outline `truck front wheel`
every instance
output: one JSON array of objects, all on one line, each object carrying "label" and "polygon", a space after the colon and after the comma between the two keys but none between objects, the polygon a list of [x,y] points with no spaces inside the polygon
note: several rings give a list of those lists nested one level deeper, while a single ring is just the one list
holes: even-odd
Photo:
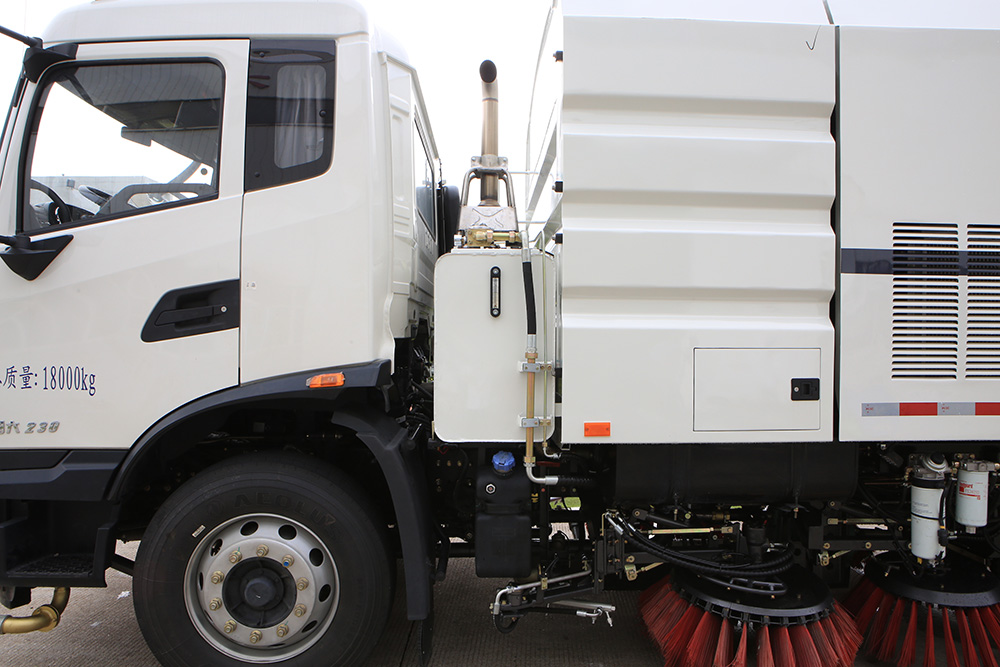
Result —
[{"label": "truck front wheel", "polygon": [[250,456],[213,466],[179,488],[157,512],[142,539],[136,561],[134,583],[136,617],[145,638],[157,659],[166,666],[271,664],[292,665],[352,665],[362,663],[381,635],[392,599],[392,572],[385,531],[358,487],[340,471],[303,456],[266,454]]}]

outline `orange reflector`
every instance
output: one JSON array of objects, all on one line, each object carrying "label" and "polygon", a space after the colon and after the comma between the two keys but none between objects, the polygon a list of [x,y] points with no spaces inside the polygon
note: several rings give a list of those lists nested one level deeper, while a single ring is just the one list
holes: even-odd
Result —
[{"label": "orange reflector", "polygon": [[584,433],[585,437],[609,437],[611,434],[611,426],[610,422],[588,422],[584,424]]},{"label": "orange reflector", "polygon": [[318,388],[339,387],[345,385],[345,377],[343,373],[332,373],[330,374],[322,374],[311,377],[308,381],[308,388]]}]

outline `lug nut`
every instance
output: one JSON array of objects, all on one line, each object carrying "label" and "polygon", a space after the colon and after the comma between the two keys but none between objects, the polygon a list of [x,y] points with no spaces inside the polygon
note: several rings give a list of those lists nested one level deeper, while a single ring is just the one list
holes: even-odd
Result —
[{"label": "lug nut", "polygon": [[239,549],[238,549],[232,553],[229,558],[231,564],[235,564],[241,561],[242,555]]},{"label": "lug nut", "polygon": [[279,638],[285,637],[288,634],[289,630],[288,626],[285,624],[280,624],[276,629],[276,633]]},{"label": "lug nut", "polygon": [[306,609],[305,605],[299,604],[294,608],[293,612],[296,617],[301,617],[305,615]]},{"label": "lug nut", "polygon": [[218,598],[214,598],[209,602],[209,607],[211,611],[215,611],[219,610],[222,606],[222,600]]},{"label": "lug nut", "polygon": [[291,555],[284,555],[282,559],[282,565],[287,568],[291,567],[295,561],[294,557]]},{"label": "lug nut", "polygon": [[256,550],[256,555],[259,557],[263,557],[267,555],[269,550],[266,545],[259,545]]},{"label": "lug nut", "polygon": [[308,580],[304,578],[301,578],[296,581],[296,587],[299,591],[303,591],[308,588],[309,584]]},{"label": "lug nut", "polygon": [[259,642],[262,637],[260,630],[255,630],[250,634],[249,639],[250,643],[255,644]]},{"label": "lug nut", "polygon": [[211,576],[211,583],[216,585],[221,584],[224,579],[224,574],[220,571],[215,571]]},{"label": "lug nut", "polygon": [[234,621],[230,620],[225,625],[223,629],[225,633],[230,634],[236,630],[237,626]]}]

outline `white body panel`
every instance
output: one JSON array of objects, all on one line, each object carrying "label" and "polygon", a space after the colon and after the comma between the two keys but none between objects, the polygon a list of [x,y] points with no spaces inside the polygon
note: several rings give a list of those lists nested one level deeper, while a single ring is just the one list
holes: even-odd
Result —
[{"label": "white body panel", "polygon": [[[541,201],[546,177],[564,181],[564,195],[554,209],[563,226],[562,285],[563,439],[568,442],[626,443],[832,440],[833,329],[828,316],[835,278],[835,241],[829,217],[835,191],[835,155],[829,120],[835,100],[835,43],[821,3],[761,3],[751,25],[709,20],[693,4],[629,3],[614,6],[615,19],[591,2],[566,2],[563,19],[553,18],[549,31],[563,30],[564,51],[562,99],[545,132],[534,132],[528,150],[542,174],[529,201]],[[747,348],[769,350],[791,370],[801,347],[820,351],[815,374],[821,381],[818,421],[763,429],[755,422],[740,430],[695,430],[695,417],[726,408],[696,404],[695,348]],[[753,363],[734,368],[728,382],[741,390],[730,401],[758,394],[764,387]],[[584,437],[585,422],[611,422],[611,437]],[[537,117],[545,121],[545,104],[536,89]],[[777,416],[794,406],[770,404]],[[783,15],[791,23],[774,25]],[[547,154],[560,148],[555,161]]]},{"label": "white body panel", "polygon": [[[520,418],[526,414],[526,377],[518,368],[524,357],[526,336],[524,291],[520,250],[484,250],[455,251],[440,258],[436,266],[437,305],[435,311],[435,434],[445,442],[524,442],[526,432],[520,425]],[[553,257],[534,252],[532,262],[538,320],[537,347],[540,361],[549,362],[554,358],[555,287]],[[555,395],[555,385],[551,371],[537,374],[535,417],[552,417]],[[500,267],[500,316],[491,315],[491,270]],[[540,442],[552,435],[553,426],[535,429],[535,439]]]},{"label": "white body panel", "polygon": [[[833,1],[831,7],[840,32],[839,138],[841,177],[838,220],[840,244],[845,256],[839,295],[840,439],[845,440],[947,440],[996,438],[996,416],[977,415],[975,404],[1000,402],[1000,317],[994,305],[1000,296],[1000,226],[996,214],[996,193],[1000,175],[1000,134],[994,112],[1000,105],[1000,90],[989,84],[1000,76],[1000,12],[995,3],[865,3]],[[864,404],[962,403],[958,414],[900,415],[877,409],[865,411]],[[852,266],[849,255],[859,251],[884,260],[882,265]]]},{"label": "white body panel", "polygon": [[[235,329],[151,343],[139,340],[143,325],[160,298],[173,288],[238,279],[243,177],[245,87],[236,84],[225,87],[218,199],[39,235],[35,239],[72,234],[73,240],[40,277],[29,283],[0,265],[0,296],[1,366],[15,369],[17,387],[0,387],[0,420],[20,425],[0,438],[0,447],[92,448],[127,447],[162,416],[193,399],[239,382],[239,331]],[[248,42],[243,40],[81,45],[77,61],[129,58],[214,58],[224,66],[227,82],[246,80]],[[0,191],[4,235],[14,234],[19,150],[10,150]],[[46,390],[43,368],[79,368],[93,378],[94,391]],[[57,432],[26,434],[28,424],[60,422]],[[29,87],[17,118],[17,129],[23,128],[34,87]]]}]

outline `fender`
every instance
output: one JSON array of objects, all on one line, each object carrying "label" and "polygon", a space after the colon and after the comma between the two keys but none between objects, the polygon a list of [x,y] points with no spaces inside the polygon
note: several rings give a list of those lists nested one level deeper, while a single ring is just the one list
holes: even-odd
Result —
[{"label": "fender", "polygon": [[387,415],[369,409],[365,411],[337,412],[332,417],[333,423],[353,430],[361,441],[369,448],[378,461],[390,490],[395,512],[403,556],[407,598],[408,620],[424,620],[430,615],[432,602],[432,576],[434,565],[431,555],[432,530],[431,517],[422,462],[416,450],[416,444],[407,436],[407,431]]},{"label": "fender", "polygon": [[[408,438],[406,430],[387,415],[368,405],[353,403],[340,412],[334,412],[331,422],[354,431],[379,464],[390,490],[400,536],[407,590],[407,612],[409,620],[423,620],[429,616],[431,609],[433,563],[431,557],[432,526],[422,464],[414,442]],[[352,389],[369,388],[388,388],[392,383],[390,360],[378,360],[370,363],[322,369],[264,380],[224,390],[196,400],[163,417],[138,440],[125,458],[107,494],[107,500],[117,503],[147,456],[156,456],[156,443],[163,434],[196,416],[223,407],[274,399],[294,399],[328,409]],[[345,381],[342,387],[315,389],[308,387],[308,379],[320,373],[344,373]]]}]

